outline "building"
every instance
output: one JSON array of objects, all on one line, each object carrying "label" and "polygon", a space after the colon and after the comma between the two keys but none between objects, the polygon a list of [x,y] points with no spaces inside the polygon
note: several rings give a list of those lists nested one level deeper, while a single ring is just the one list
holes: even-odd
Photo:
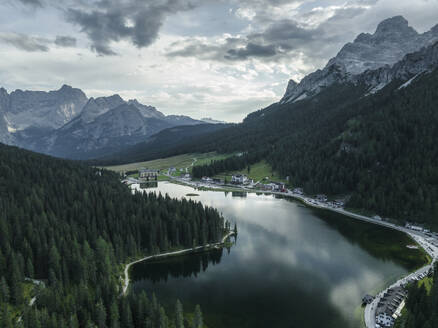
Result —
[{"label": "building", "polygon": [[400,312],[404,304],[404,301],[407,295],[406,290],[402,287],[395,287],[388,290],[383,296],[380,300],[377,306],[376,313],[376,322],[382,327],[391,327],[394,323],[394,317],[397,317],[397,312]]},{"label": "building", "polygon": [[213,181],[213,179],[209,177],[204,176],[201,180],[206,183],[212,183]]},{"label": "building", "polygon": [[390,316],[385,313],[382,313],[377,316],[376,317],[376,323],[381,327],[392,327],[393,323],[394,325],[394,320],[392,316]]},{"label": "building", "polygon": [[247,176],[239,174],[240,175],[233,175],[231,181],[231,183],[236,184],[244,184],[248,182],[248,180]]},{"label": "building", "polygon": [[303,189],[301,188],[295,188],[293,191],[293,193],[301,195],[303,195]]},{"label": "building", "polygon": [[363,304],[371,304],[374,299],[374,297],[370,295],[366,294],[368,295],[365,295],[362,299]]},{"label": "building", "polygon": [[327,197],[326,195],[322,194],[318,195],[317,195],[316,199],[321,202],[326,202],[328,198]]},{"label": "building", "polygon": [[140,179],[144,179],[148,181],[155,180],[159,179],[158,178],[159,171],[158,170],[146,169],[140,169],[139,172],[139,177]]}]

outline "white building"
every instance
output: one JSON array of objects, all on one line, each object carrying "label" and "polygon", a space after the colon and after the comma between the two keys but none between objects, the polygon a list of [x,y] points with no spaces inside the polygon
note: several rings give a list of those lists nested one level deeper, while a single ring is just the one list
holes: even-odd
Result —
[{"label": "white building", "polygon": [[376,317],[376,323],[383,327],[391,327],[394,323],[394,318],[385,313],[381,313],[377,316]]},{"label": "white building", "polygon": [[233,175],[231,181],[231,183],[238,184],[244,184],[248,182],[248,177],[244,175],[240,175],[241,174],[237,175]]}]

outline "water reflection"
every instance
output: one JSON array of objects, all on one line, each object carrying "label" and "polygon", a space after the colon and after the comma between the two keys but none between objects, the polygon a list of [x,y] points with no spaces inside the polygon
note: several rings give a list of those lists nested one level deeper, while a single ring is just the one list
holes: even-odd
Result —
[{"label": "water reflection", "polygon": [[132,277],[135,281],[148,280],[154,283],[165,282],[170,278],[186,278],[197,277],[201,272],[205,272],[209,265],[219,264],[222,257],[223,249],[217,249],[197,254],[192,254],[185,256],[172,257],[139,264],[133,272]]},{"label": "water reflection", "polygon": [[[154,292],[172,309],[176,298],[180,299],[190,308],[199,303],[202,307],[207,325],[211,327],[326,327],[358,327],[361,319],[355,315],[364,294],[382,286],[387,280],[405,273],[416,264],[411,257],[403,258],[399,249],[409,242],[404,235],[378,226],[362,223],[327,212],[315,211],[301,206],[295,202],[264,194],[247,194],[245,198],[217,192],[196,191],[200,195],[196,199],[207,205],[216,207],[227,219],[238,222],[239,242],[229,251],[204,253],[138,265],[133,267],[134,289]],[[161,183],[156,190],[177,197],[183,197],[192,190],[187,187]],[[412,256],[420,256],[417,250],[413,250]]]}]

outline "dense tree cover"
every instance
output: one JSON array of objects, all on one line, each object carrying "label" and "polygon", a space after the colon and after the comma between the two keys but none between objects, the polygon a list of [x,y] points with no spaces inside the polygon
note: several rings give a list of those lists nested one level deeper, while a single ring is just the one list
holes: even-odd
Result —
[{"label": "dense tree cover", "polygon": [[195,142],[199,137],[209,133],[216,132],[232,125],[230,124],[198,124],[200,125],[180,126],[163,130],[156,134],[150,137],[145,141],[113,154],[93,160],[88,161],[90,164],[103,165],[115,165],[136,162],[146,161],[157,158],[162,158],[177,154],[184,154],[186,151],[184,147],[180,148],[181,146]]},{"label": "dense tree cover", "polygon": [[425,288],[423,283],[420,288],[416,283],[409,286],[408,291],[408,296],[405,310],[402,316],[396,321],[395,328],[431,328],[438,327],[438,265],[435,265],[432,290],[428,293]]},{"label": "dense tree cover", "polygon": [[214,160],[207,164],[195,166],[192,169],[192,173],[193,177],[197,178],[201,178],[204,176],[210,177],[222,172],[241,170],[248,167],[248,166],[257,162],[264,158],[264,152],[253,152],[239,155],[232,156],[221,160]]},{"label": "dense tree cover", "polygon": [[[154,297],[150,298],[143,294],[126,298],[120,296],[120,264],[131,258],[172,248],[185,248],[217,241],[222,237],[224,224],[223,219],[216,210],[190,200],[177,200],[161,195],[138,193],[134,194],[120,182],[116,174],[108,171],[96,169],[68,161],[56,159],[6,146],[0,144],[0,327],[7,327],[111,327],[175,327],[174,318],[170,319]],[[25,277],[43,281],[45,285],[38,288],[37,299],[33,306],[28,306],[29,299],[25,299]],[[18,322],[17,314],[23,316]]]},{"label": "dense tree cover", "polygon": [[[418,77],[410,86],[399,89],[401,81],[395,81],[377,93],[364,96],[367,92],[362,85],[343,84],[330,86],[314,97],[291,104],[276,104],[251,114],[242,123],[204,136],[197,141],[178,146],[180,151],[190,152],[197,151],[241,152],[263,154],[274,170],[285,176],[289,176],[292,185],[302,187],[309,193],[352,194],[348,207],[365,209],[403,221],[414,221],[438,227],[438,146],[438,71]],[[217,173],[219,165],[226,164],[214,162],[210,168],[204,166],[200,171]]]}]

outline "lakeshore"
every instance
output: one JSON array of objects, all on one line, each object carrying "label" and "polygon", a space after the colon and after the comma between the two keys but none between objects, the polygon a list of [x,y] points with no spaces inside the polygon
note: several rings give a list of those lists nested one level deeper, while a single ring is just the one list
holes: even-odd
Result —
[{"label": "lakeshore", "polygon": [[126,296],[128,289],[130,281],[129,276],[129,269],[135,264],[151,260],[174,256],[186,255],[192,253],[201,251],[205,251],[214,248],[223,247],[227,239],[232,236],[236,234],[234,231],[228,231],[222,239],[221,242],[199,246],[191,248],[174,251],[153,255],[147,256],[137,260],[131,262],[125,265],[123,272],[124,277],[122,281],[122,296]]},{"label": "lakeshore", "polygon": [[200,182],[196,182],[171,176],[169,174],[170,182],[186,185],[198,189],[205,189],[215,191],[234,191],[238,190],[250,193],[260,193],[277,195],[285,197],[289,197],[298,200],[307,206],[318,209],[331,211],[347,217],[399,231],[406,234],[428,254],[431,259],[430,263],[414,271],[392,283],[391,285],[385,288],[377,294],[372,303],[366,305],[364,312],[364,320],[366,328],[374,328],[376,324],[375,320],[377,307],[378,302],[388,290],[406,283],[411,279],[429,271],[438,259],[438,247],[428,241],[430,238],[422,232],[412,230],[402,226],[397,225],[393,223],[351,212],[342,208],[333,208],[313,198],[303,195],[295,193],[290,190],[283,192],[260,190],[231,185],[231,186],[226,185],[222,186],[213,185]]},{"label": "lakeshore", "polygon": [[[311,281],[316,285],[319,278],[314,276],[315,272],[337,271],[338,275],[327,278],[331,285],[321,286],[317,290],[336,289],[354,279],[355,296],[350,295],[348,303],[340,303],[336,301],[336,308],[343,304],[352,304],[347,306],[341,306],[342,311],[346,317],[352,316],[360,305],[361,297],[371,291],[375,292],[390,284],[400,277],[406,276],[415,271],[426,262],[426,256],[423,252],[421,256],[418,249],[411,249],[406,246],[414,244],[412,240],[405,232],[394,229],[394,233],[389,232],[384,225],[371,224],[366,220],[352,220],[343,213],[332,211],[324,211],[326,206],[316,207],[312,203],[307,206],[303,206],[296,203],[287,201],[287,193],[279,193],[254,190],[244,190],[240,189],[241,193],[213,192],[206,190],[207,186],[197,185],[199,196],[192,200],[200,200],[204,205],[215,207],[227,218],[238,221],[239,229],[239,242],[231,251],[231,255],[224,253],[223,258],[243,256],[242,260],[233,260],[238,267],[231,269],[244,275],[238,268],[243,260],[249,255],[239,254],[249,252],[253,255],[256,244],[259,256],[263,257],[263,253],[268,253],[267,257],[277,258],[280,262],[276,265],[268,264],[262,266],[269,268],[266,274],[272,270],[278,270],[275,266],[288,267],[297,261],[296,257],[300,254],[299,267],[293,265],[288,269],[284,268],[297,282],[292,284],[291,288],[302,288],[294,286],[300,281],[301,274],[295,272],[302,269],[304,263],[308,262],[308,258],[312,258],[312,273],[308,272],[304,281],[298,285],[306,286],[306,281]],[[130,277],[135,282],[133,288],[138,291],[145,287],[148,292],[154,291],[161,295],[164,291],[169,293],[169,299],[177,297],[189,304],[193,299],[184,299],[188,296],[179,295],[181,288],[188,289],[185,285],[179,286],[178,280],[171,283],[167,286],[159,287],[154,284],[149,286],[146,280],[139,285],[139,281],[143,275],[152,281],[163,281],[172,280],[177,271],[177,262],[183,268],[190,262],[195,261],[196,258],[203,257],[202,253],[192,255],[178,257],[164,261],[156,261],[140,264],[131,273]],[[146,192],[153,191],[179,198],[186,197],[194,186],[185,186],[180,183],[174,184],[170,181],[160,183],[158,188],[148,189],[142,189],[137,185],[132,187]],[[324,231],[316,232],[321,228],[314,226],[316,218],[320,218],[330,226],[342,234],[329,242],[325,241],[332,232]],[[270,231],[275,232],[275,236],[270,233],[265,237],[272,241],[267,244],[264,239],[258,240],[259,233],[266,234],[265,230],[256,232],[252,227],[249,231],[243,223],[261,225]],[[405,267],[412,259],[416,259],[416,265],[406,267],[406,271],[384,269],[383,273],[379,273],[384,267],[393,263],[402,263]],[[285,291],[273,285],[269,295],[264,296],[272,302],[280,301],[281,297],[276,295]],[[225,260],[227,264],[215,265],[208,269],[214,271],[228,270],[229,264]],[[208,304],[212,302],[211,298],[205,299],[201,291],[197,291],[200,304]],[[227,283],[227,278],[215,276],[216,284],[233,284],[233,280]],[[359,250],[350,249],[353,244],[367,251],[349,257]],[[197,290],[199,284],[194,276],[193,286],[189,282],[190,290]],[[168,278],[159,278],[161,272],[165,272],[168,265],[170,270]],[[240,270],[251,270],[247,273],[250,277],[258,264],[247,264],[255,267],[251,269],[244,267]],[[309,226],[304,234],[301,228],[297,230],[296,224]],[[338,249],[339,240],[343,240],[346,236],[348,238],[345,245]],[[327,251],[335,257],[328,262],[325,260]],[[228,316],[227,308],[213,312],[223,313],[224,318]],[[237,300],[230,303],[238,302],[241,296],[236,290],[233,297]],[[311,296],[297,296],[304,291],[291,291],[298,298]],[[329,311],[335,318],[339,309],[333,309]],[[261,276],[261,281],[255,284],[262,286],[266,284]],[[356,278],[344,273],[355,271]],[[370,256],[380,258],[379,262],[369,259]],[[255,259],[251,262],[266,262],[266,260]],[[283,245],[282,239],[287,237],[288,243]],[[341,300],[350,293],[336,297]],[[352,327],[356,327],[360,324],[356,321]],[[221,298],[219,295],[215,302],[220,302]],[[288,298],[284,300],[286,304],[291,302]],[[248,245],[248,238],[257,240],[251,241]],[[301,316],[300,311],[293,315]],[[247,293],[245,288],[240,292]],[[359,262],[367,262],[366,266]],[[170,289],[172,285],[175,295]],[[328,305],[319,304],[324,308]],[[271,242],[279,238],[281,236],[274,244]],[[206,274],[201,271],[201,277]],[[298,199],[305,205],[304,200]],[[317,212],[310,209],[317,208]],[[340,326],[351,327],[346,324]],[[308,254],[309,249],[314,250]],[[416,257],[411,257],[417,252]],[[326,268],[327,264],[332,269]],[[160,268],[157,273],[155,268]],[[243,288],[239,285],[238,290]],[[206,285],[204,288],[211,288]],[[396,236],[406,236],[401,238]],[[424,258],[421,263],[420,258]],[[240,284],[245,284],[244,280]],[[402,260],[403,255],[406,259]],[[239,280],[244,279],[235,277]]]}]

